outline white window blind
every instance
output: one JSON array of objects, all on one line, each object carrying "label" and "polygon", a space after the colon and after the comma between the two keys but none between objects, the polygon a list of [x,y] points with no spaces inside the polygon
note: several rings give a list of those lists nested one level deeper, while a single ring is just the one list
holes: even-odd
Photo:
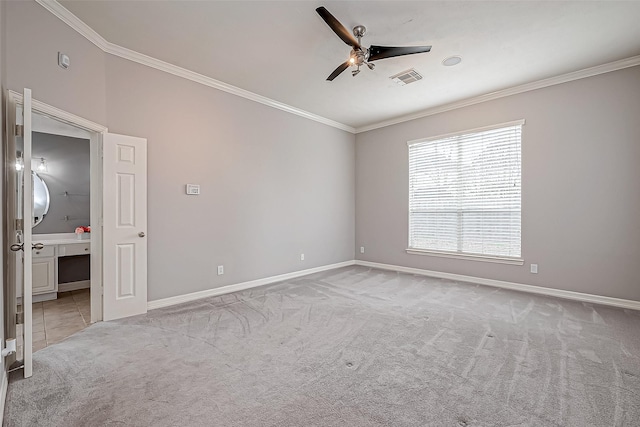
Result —
[{"label": "white window blind", "polygon": [[521,257],[521,132],[523,121],[409,143],[409,249],[473,255],[517,258]]}]

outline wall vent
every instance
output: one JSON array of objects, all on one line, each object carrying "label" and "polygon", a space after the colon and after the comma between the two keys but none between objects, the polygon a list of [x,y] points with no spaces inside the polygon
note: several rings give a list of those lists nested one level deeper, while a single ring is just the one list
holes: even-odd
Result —
[{"label": "wall vent", "polygon": [[415,82],[424,78],[414,69],[410,69],[390,77],[393,81],[402,86]]}]

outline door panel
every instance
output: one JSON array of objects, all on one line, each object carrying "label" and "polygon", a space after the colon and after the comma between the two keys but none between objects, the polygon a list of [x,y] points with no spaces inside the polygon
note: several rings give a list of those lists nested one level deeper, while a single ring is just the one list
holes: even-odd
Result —
[{"label": "door panel", "polygon": [[[3,242],[7,256],[4,272],[5,330],[5,340],[16,339],[18,335],[16,327],[17,297],[21,297],[22,285],[22,251],[7,250],[12,244],[21,243],[21,225],[18,219],[22,216],[22,207],[18,205],[19,185],[21,185],[21,171],[22,165],[17,155],[19,150],[22,156],[22,139],[16,135],[17,111],[16,99],[10,96],[7,111],[7,139],[4,152],[5,166],[5,173],[4,177],[6,184],[4,219],[5,217]],[[16,360],[16,354],[11,354],[5,360],[5,366],[12,366]]]},{"label": "door panel", "polygon": [[22,305],[24,314],[23,339],[24,369],[24,378],[32,377],[32,279],[33,275],[32,260],[33,191],[33,186],[31,170],[32,146],[32,101],[30,89],[24,89],[23,98],[23,160],[22,187],[22,220],[23,230],[22,234],[23,248],[23,261],[22,268],[23,280]]},{"label": "door panel", "polygon": [[104,212],[103,238],[104,274],[104,321],[145,313],[147,309],[147,248],[146,229],[147,225],[146,162],[146,139],[114,134],[105,134],[103,141],[103,160],[104,182],[103,200]]},{"label": "door panel", "polygon": [[49,292],[55,291],[54,264],[54,258],[36,258],[33,262],[33,279],[32,285],[34,294]]}]

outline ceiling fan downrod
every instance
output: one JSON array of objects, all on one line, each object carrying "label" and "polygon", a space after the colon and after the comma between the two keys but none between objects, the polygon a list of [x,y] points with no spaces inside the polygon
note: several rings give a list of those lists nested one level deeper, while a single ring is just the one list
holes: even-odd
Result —
[{"label": "ceiling fan downrod", "polygon": [[361,40],[364,36],[366,32],[366,27],[362,25],[358,25],[353,28],[353,35],[358,39],[359,48],[354,48],[351,53],[350,60],[350,64],[355,66],[358,68],[356,70],[352,70],[352,76],[356,76],[360,71],[360,66],[364,64],[371,70],[375,69],[375,64],[368,62],[369,54],[369,49],[362,47]]}]

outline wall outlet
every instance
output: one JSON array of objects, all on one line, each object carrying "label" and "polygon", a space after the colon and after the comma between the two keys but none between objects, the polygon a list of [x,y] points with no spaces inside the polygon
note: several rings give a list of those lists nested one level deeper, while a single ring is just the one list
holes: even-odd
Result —
[{"label": "wall outlet", "polygon": [[219,275],[223,275],[224,273],[224,267],[223,265],[219,265],[217,268],[217,274]]},{"label": "wall outlet", "polygon": [[362,246],[360,248],[360,253],[363,254],[365,253],[365,248],[366,247]]},{"label": "wall outlet", "polygon": [[300,255],[300,260],[303,261],[305,260],[305,255],[303,254]]},{"label": "wall outlet", "polygon": [[531,264],[530,267],[530,272],[534,274],[537,274],[538,272],[538,264]]}]

